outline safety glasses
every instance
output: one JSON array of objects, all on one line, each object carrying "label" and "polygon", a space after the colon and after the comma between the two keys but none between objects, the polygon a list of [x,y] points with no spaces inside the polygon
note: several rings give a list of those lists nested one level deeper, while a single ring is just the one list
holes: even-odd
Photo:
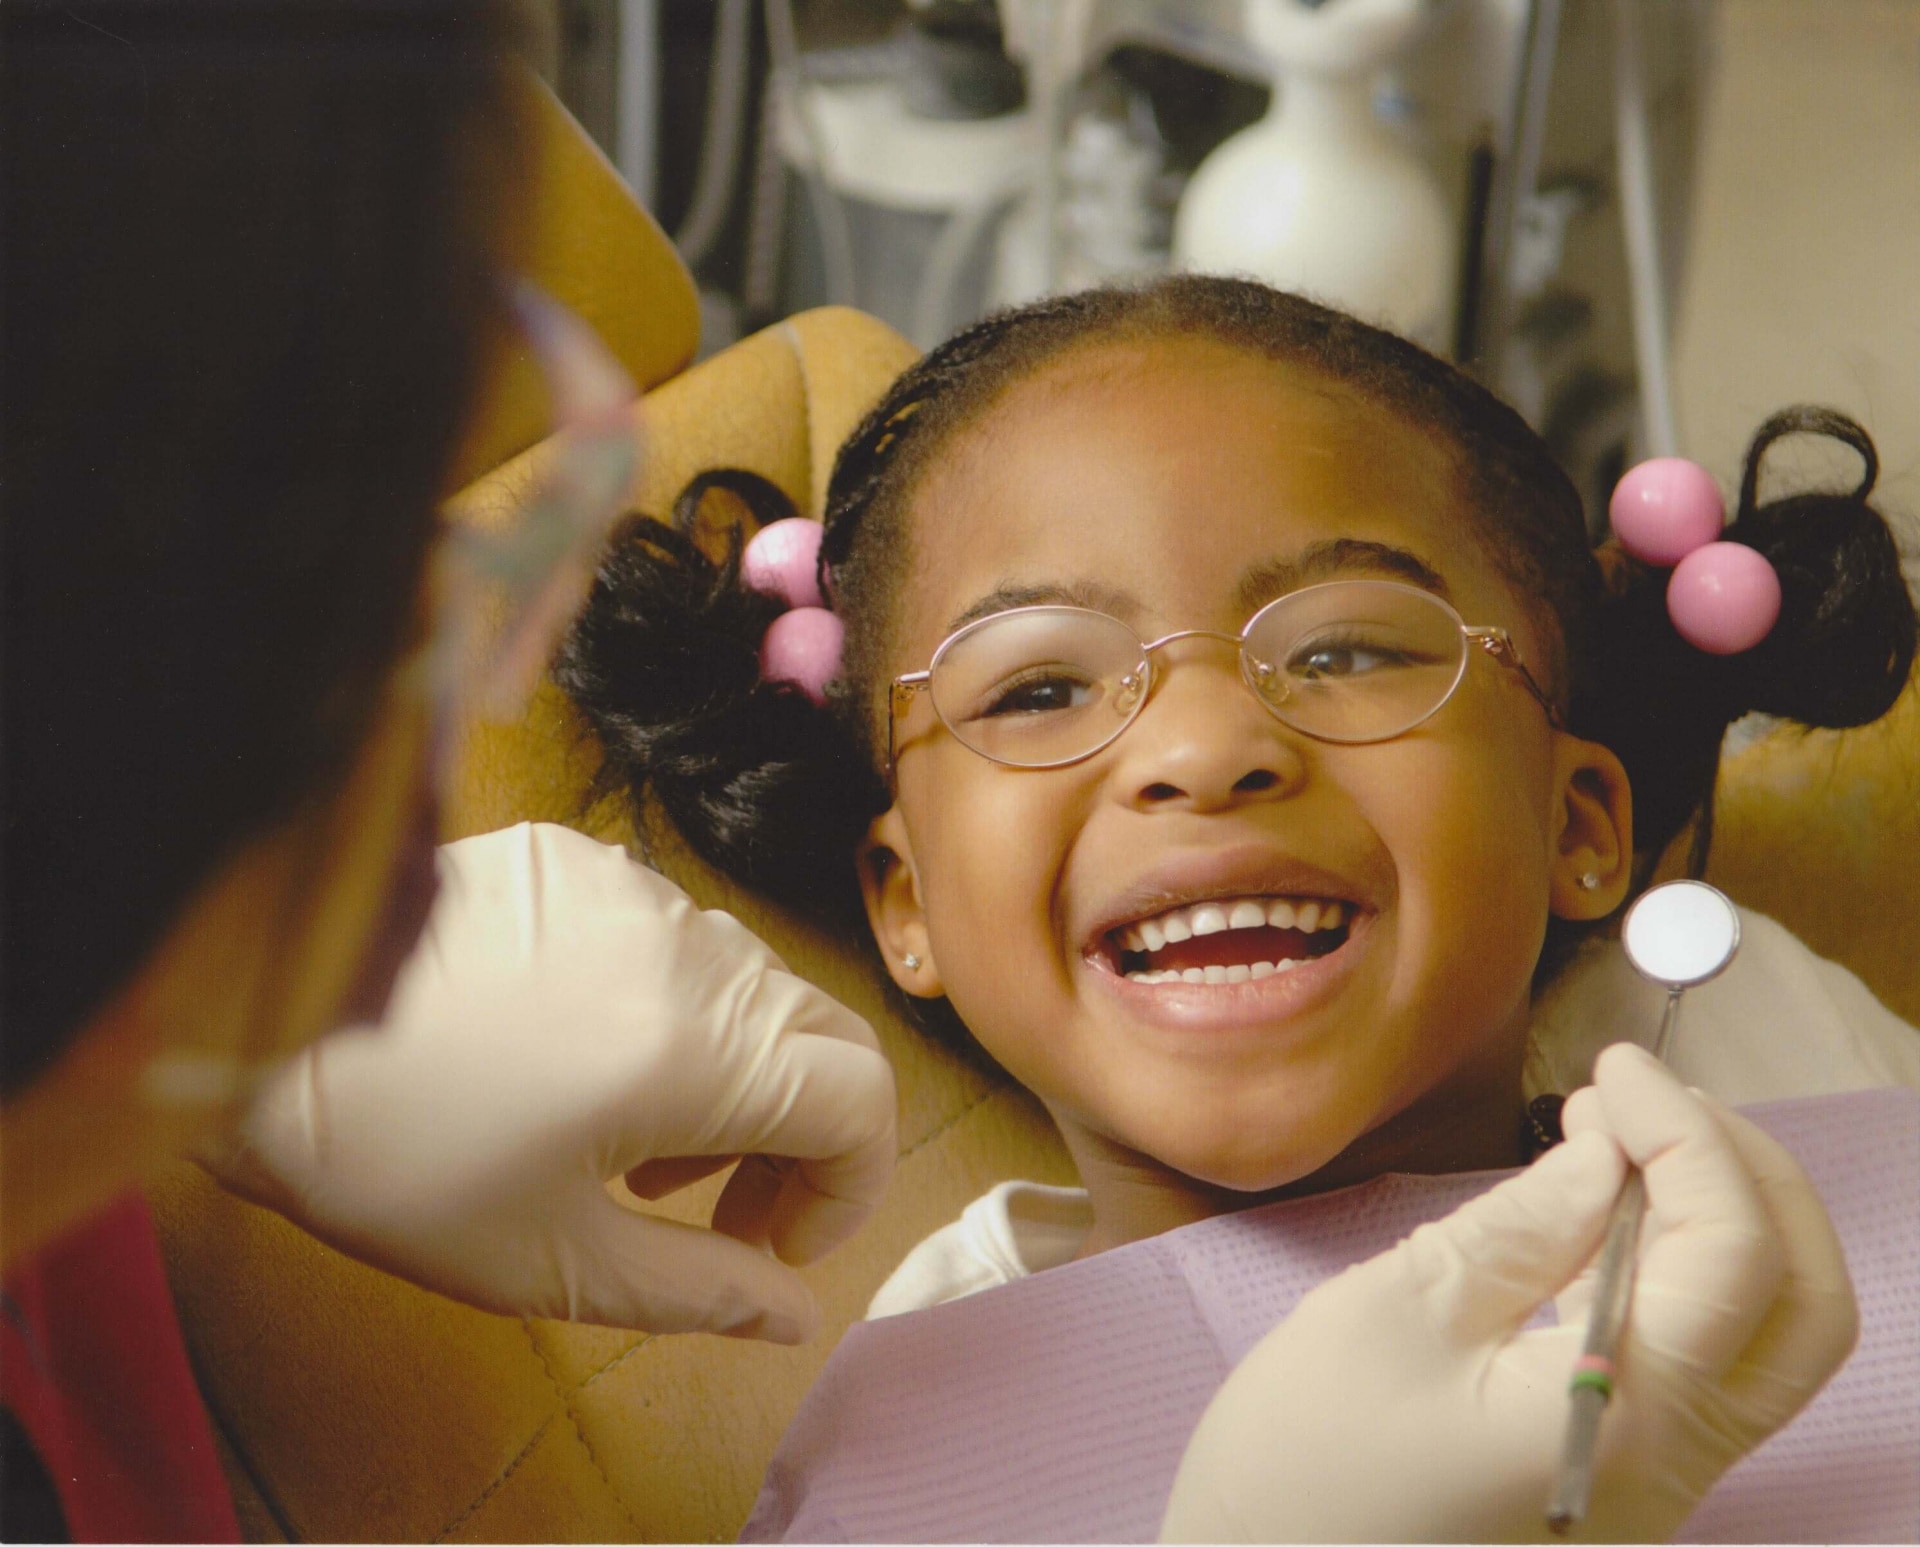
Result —
[{"label": "safety glasses", "polygon": [[597,553],[630,495],[639,453],[639,438],[632,411],[635,384],[584,321],[527,280],[511,280],[505,286],[507,302],[546,380],[556,426],[553,437],[530,455],[531,487],[508,508],[468,510],[448,526],[436,555],[436,593],[441,623],[427,661],[440,726],[454,727],[476,717],[495,720],[517,719],[589,586]]},{"label": "safety glasses", "polygon": [[1031,606],[996,613],[963,627],[940,644],[928,669],[895,678],[889,700],[889,771],[893,766],[898,723],[917,695],[926,692],[941,723],[968,749],[1005,766],[1029,769],[1057,768],[1086,759],[1112,743],[1134,721],[1155,687],[1159,652],[1179,640],[1211,639],[1237,645],[1242,678],[1259,702],[1281,722],[1314,739],[1343,745],[1387,741],[1418,726],[1442,708],[1460,685],[1475,649],[1515,672],[1557,729],[1561,718],[1502,628],[1468,625],[1444,599],[1418,587],[1391,581],[1358,579],[1327,582],[1288,593],[1258,610],[1239,635],[1185,629],[1146,643],[1112,615],[1074,606]]}]

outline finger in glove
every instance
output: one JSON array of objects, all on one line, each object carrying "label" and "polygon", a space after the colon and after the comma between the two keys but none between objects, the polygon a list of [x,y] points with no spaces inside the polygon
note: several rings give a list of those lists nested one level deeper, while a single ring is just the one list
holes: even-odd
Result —
[{"label": "finger in glove", "polygon": [[625,1186],[634,1197],[647,1201],[655,1201],[696,1183],[738,1161],[741,1157],[737,1153],[732,1155],[667,1157],[648,1161],[629,1169],[624,1175]]},{"label": "finger in glove", "polygon": [[1547,1151],[1533,1165],[1440,1220],[1418,1228],[1403,1245],[1416,1284],[1436,1326],[1462,1340],[1489,1340],[1511,1335],[1590,1261],[1604,1236],[1610,1211],[1626,1171],[1620,1149],[1604,1134],[1588,1132]]},{"label": "finger in glove", "polygon": [[1569,1101],[1569,1135],[1599,1120],[1645,1174],[1650,1218],[1639,1259],[1631,1317],[1633,1342],[1695,1371],[1702,1379],[1717,1381],[1751,1340],[1772,1304],[1785,1271],[1785,1253],[1754,1179],[1723,1125],[1668,1069],[1637,1045],[1623,1043],[1607,1048],[1595,1062],[1595,1100]]},{"label": "finger in glove", "polygon": [[814,1260],[850,1236],[871,1214],[884,1194],[896,1158],[895,1091],[891,1069],[883,1055],[864,1045],[830,1036],[789,1034],[772,1047],[743,1097],[728,1135],[742,1150],[794,1160],[776,1188],[769,1188],[764,1176],[731,1179],[728,1192],[739,1191],[715,1224],[745,1238],[763,1235],[783,1260],[800,1264]]},{"label": "finger in glove", "polygon": [[1755,1335],[1723,1382],[1730,1396],[1764,1433],[1785,1424],[1845,1361],[1859,1337],[1858,1310],[1842,1247],[1826,1210],[1804,1171],[1783,1146],[1748,1120],[1702,1095],[1753,1177],[1784,1254],[1785,1264],[1780,1290]]},{"label": "finger in glove", "polygon": [[821,1313],[811,1291],[792,1269],[764,1252],[717,1232],[628,1210],[603,1195],[591,1227],[571,1235],[580,1245],[580,1259],[570,1264],[570,1305],[552,1311],[572,1319],[667,1333],[697,1331],[790,1344],[806,1342],[817,1333]]}]

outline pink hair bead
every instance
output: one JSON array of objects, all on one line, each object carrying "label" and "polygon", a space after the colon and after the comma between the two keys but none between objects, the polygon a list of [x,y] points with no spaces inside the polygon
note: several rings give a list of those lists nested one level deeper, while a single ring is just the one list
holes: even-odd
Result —
[{"label": "pink hair bead", "polygon": [[1684,458],[1670,457],[1644,461],[1625,473],[1610,499],[1609,514],[1612,529],[1622,548],[1637,559],[1660,568],[1673,567],[1692,551],[1717,540],[1724,525],[1724,502],[1712,477],[1697,464]]},{"label": "pink hair bead", "polygon": [[790,608],[821,607],[826,604],[818,583],[818,556],[823,534],[823,525],[810,519],[794,517],[777,521],[762,528],[745,546],[742,563],[742,580],[753,590],[783,599]]},{"label": "pink hair bead", "polygon": [[815,704],[824,704],[826,686],[838,673],[845,628],[839,618],[832,613],[816,606],[799,606],[775,618],[763,637],[760,656],[761,677],[768,681],[787,681],[799,686]]},{"label": "pink hair bead", "polygon": [[1670,578],[1667,594],[1668,611],[1677,630],[1689,643],[1710,654],[1727,655],[1750,649],[1764,639],[1780,615],[1782,595],[1778,575],[1767,558],[1745,544],[1714,541],[1683,557]]}]

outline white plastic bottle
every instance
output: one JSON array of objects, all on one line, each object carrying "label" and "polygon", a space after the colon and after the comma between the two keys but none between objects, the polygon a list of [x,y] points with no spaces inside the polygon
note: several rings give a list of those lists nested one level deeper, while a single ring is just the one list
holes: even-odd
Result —
[{"label": "white plastic bottle", "polygon": [[1250,275],[1353,312],[1437,350],[1446,346],[1453,301],[1457,244],[1450,206],[1430,167],[1373,111],[1370,84],[1383,65],[1415,38],[1432,8],[1425,0],[1328,0],[1316,7],[1299,0],[1246,0],[1248,36],[1275,64],[1274,106],[1261,121],[1224,142],[1198,168],[1182,197],[1173,232],[1173,260],[1182,269]]}]

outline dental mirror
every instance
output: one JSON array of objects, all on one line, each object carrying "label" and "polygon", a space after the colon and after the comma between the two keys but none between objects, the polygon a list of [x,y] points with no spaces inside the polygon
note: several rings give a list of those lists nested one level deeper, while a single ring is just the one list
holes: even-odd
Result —
[{"label": "dental mirror", "polygon": [[1683,879],[1656,887],[1643,894],[1628,911],[1622,927],[1622,943],[1630,963],[1645,977],[1674,992],[1709,982],[1726,969],[1740,944],[1740,921],[1735,907],[1723,893],[1703,882]]},{"label": "dental mirror", "polygon": [[[1600,1417],[1612,1394],[1616,1355],[1630,1303],[1637,1243],[1646,1206],[1644,1176],[1632,1171],[1612,1213],[1582,1351],[1569,1388],[1569,1417],[1561,1461],[1547,1515],[1549,1528],[1560,1535],[1584,1518],[1589,1503]],[[1622,925],[1622,948],[1636,971],[1667,990],[1663,1018],[1651,1052],[1664,1062],[1671,1048],[1683,992],[1717,977],[1731,963],[1740,943],[1740,920],[1734,905],[1723,893],[1702,881],[1680,880],[1649,889],[1630,908]]]}]

